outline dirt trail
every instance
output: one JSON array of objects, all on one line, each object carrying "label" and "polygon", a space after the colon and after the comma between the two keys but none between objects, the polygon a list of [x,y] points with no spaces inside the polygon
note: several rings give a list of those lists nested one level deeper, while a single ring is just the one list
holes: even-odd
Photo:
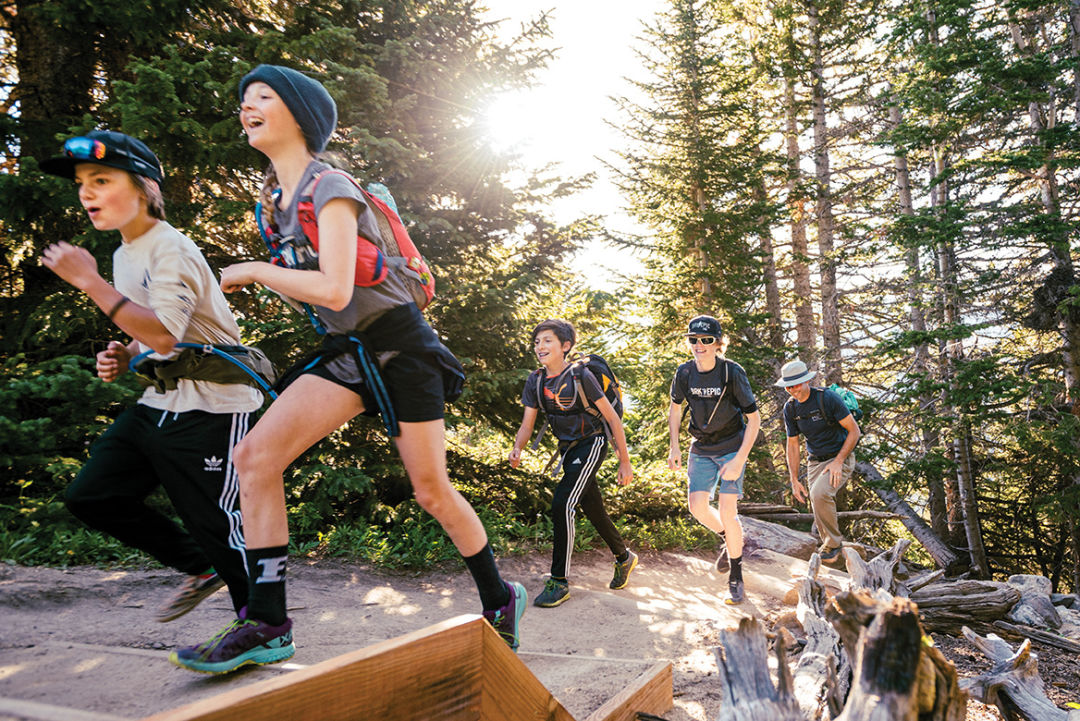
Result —
[{"label": "dirt trail", "polygon": [[[179,580],[172,571],[106,571],[93,568],[58,569],[0,566],[0,719],[87,721],[135,719],[305,666],[460,615],[478,612],[473,584],[465,572],[417,575],[387,573],[362,564],[294,561],[290,567],[289,603],[298,651],[288,663],[242,671],[225,677],[207,677],[175,668],[166,660],[170,649],[206,639],[227,622],[230,610],[226,594],[219,592],[190,614],[166,625],[153,622],[153,611]],[[716,663],[712,654],[717,629],[734,625],[742,614],[774,617],[793,574],[805,570],[805,563],[770,553],[747,559],[747,602],[736,608],[722,603],[727,579],[716,574],[709,559],[674,553],[644,554],[626,590],[610,591],[611,559],[603,553],[576,554],[571,599],[554,610],[530,606],[523,620],[520,657],[576,718],[584,718],[658,659],[673,661],[676,705],[665,717],[671,721],[704,721],[715,718],[720,705]],[[539,590],[547,571],[546,556],[502,561],[504,576],[524,582],[532,598]]]}]

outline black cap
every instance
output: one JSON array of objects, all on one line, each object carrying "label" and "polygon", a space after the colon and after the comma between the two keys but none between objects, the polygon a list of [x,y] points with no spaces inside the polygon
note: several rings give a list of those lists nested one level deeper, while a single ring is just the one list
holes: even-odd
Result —
[{"label": "black cap", "polygon": [[41,169],[47,173],[74,180],[75,165],[81,163],[93,163],[128,171],[161,183],[164,178],[162,167],[157,157],[144,143],[130,136],[114,131],[92,131],[83,136],[73,137],[66,141],[63,149],[64,155],[48,159],[41,163]]},{"label": "black cap", "polygon": [[722,337],[723,333],[720,323],[716,318],[706,315],[698,315],[689,322],[687,336],[713,336],[719,339]]}]

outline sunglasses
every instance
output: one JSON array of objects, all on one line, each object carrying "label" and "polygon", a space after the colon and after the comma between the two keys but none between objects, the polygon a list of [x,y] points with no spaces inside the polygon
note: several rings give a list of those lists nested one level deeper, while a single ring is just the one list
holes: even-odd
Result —
[{"label": "sunglasses", "polygon": [[691,336],[687,338],[691,345],[695,345],[699,343],[703,345],[711,345],[716,342],[716,338],[712,336],[696,337]]},{"label": "sunglasses", "polygon": [[[101,160],[105,158],[107,152],[107,148],[103,142],[86,137],[77,137],[69,139],[64,143],[63,150],[66,155],[73,158],[85,160]],[[127,154],[119,151],[114,151],[114,153],[122,156],[127,157]]]}]

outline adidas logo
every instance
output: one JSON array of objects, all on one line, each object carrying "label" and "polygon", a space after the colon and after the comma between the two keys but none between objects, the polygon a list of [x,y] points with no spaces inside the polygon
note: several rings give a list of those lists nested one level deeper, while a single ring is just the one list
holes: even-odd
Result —
[{"label": "adidas logo", "polygon": [[210,458],[204,458],[204,471],[212,472],[221,471],[223,460],[212,455]]},{"label": "adidas logo", "polygon": [[571,463],[574,465],[580,465],[582,462],[580,458],[575,458],[575,460]]}]

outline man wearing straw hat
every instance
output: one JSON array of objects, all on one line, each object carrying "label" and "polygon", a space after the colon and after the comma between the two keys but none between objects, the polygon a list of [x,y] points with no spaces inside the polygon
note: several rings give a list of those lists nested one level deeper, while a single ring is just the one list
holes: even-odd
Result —
[{"label": "man wearing straw hat", "polygon": [[[833,564],[839,557],[843,541],[838,525],[835,497],[837,493],[851,478],[855,463],[854,449],[861,434],[860,428],[841,398],[834,391],[810,386],[809,381],[816,375],[816,371],[809,371],[805,363],[797,359],[783,365],[780,378],[775,385],[786,389],[790,397],[783,409],[787,435],[786,456],[792,490],[796,501],[805,502],[808,488],[812,512],[822,543],[819,552],[823,561]],[[799,480],[800,454],[799,435],[805,436],[808,455],[806,488]]]}]

